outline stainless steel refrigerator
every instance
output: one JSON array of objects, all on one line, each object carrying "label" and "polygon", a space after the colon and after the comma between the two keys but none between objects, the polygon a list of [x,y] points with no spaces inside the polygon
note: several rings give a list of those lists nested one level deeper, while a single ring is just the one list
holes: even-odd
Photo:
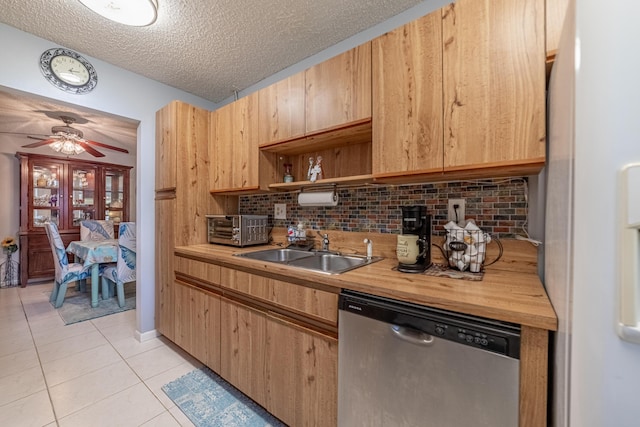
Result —
[{"label": "stainless steel refrigerator", "polygon": [[640,2],[613,0],[605,3],[592,0],[571,0],[561,42],[552,72],[549,91],[548,163],[545,171],[546,201],[544,244],[544,282],[559,319],[559,332],[554,336],[552,362],[552,425],[560,427],[618,426],[640,426],[640,346],[633,336],[637,329],[639,259],[637,248],[640,235],[629,212],[640,197],[640,174],[623,172],[627,165],[640,164]]}]

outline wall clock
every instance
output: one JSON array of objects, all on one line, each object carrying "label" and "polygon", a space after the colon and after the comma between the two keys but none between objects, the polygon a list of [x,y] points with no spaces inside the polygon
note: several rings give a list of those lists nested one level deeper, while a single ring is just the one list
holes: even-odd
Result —
[{"label": "wall clock", "polygon": [[75,94],[85,94],[93,90],[97,84],[97,74],[95,69],[92,64],[79,54],[71,50],[63,48],[53,48],[45,51],[40,58],[40,67],[45,79],[58,88],[64,91]]}]

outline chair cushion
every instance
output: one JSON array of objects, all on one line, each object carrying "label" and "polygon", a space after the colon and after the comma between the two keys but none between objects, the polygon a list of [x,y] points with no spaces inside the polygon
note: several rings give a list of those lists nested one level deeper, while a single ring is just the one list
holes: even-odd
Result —
[{"label": "chair cushion", "polygon": [[64,274],[60,279],[56,278],[57,281],[61,284],[75,281],[88,278],[91,274],[91,271],[86,269],[82,264],[76,263],[70,263]]},{"label": "chair cushion", "polygon": [[119,228],[119,243],[117,263],[115,267],[108,266],[103,272],[103,276],[117,283],[126,283],[136,280],[136,234],[135,223],[129,222],[121,222]]},{"label": "chair cushion", "polygon": [[113,221],[101,220],[83,220],[80,224],[80,240],[90,240],[94,241],[114,238],[114,226]]}]

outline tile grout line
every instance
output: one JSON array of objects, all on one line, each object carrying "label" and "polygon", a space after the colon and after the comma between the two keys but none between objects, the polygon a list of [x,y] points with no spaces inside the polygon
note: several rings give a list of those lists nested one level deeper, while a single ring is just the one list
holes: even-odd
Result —
[{"label": "tile grout line", "polygon": [[[163,409],[163,411],[147,420],[141,424],[147,423],[167,412],[172,419],[179,425],[182,425],[173,413],[162,402],[149,385],[129,363],[125,357],[114,345],[111,339],[106,336],[102,329],[114,326],[112,325],[105,325],[99,326],[92,320],[89,321],[95,329],[108,343],[116,352],[119,359],[114,360],[113,364],[118,363],[121,359],[138,379],[140,382],[103,398],[91,404],[67,414],[62,418],[67,418],[73,414],[85,409],[88,407],[124,391],[136,386],[141,382],[147,390],[160,405]],[[23,298],[22,293],[18,291],[18,299],[23,316],[27,324],[31,338],[31,343],[36,352],[37,361],[40,366],[40,370],[49,400],[50,405],[54,418],[55,425],[59,427],[61,421],[54,405],[51,393],[51,388],[57,386],[73,379],[67,380],[53,386],[50,385],[45,374],[39,348],[36,344],[34,333],[25,305],[26,293]],[[85,334],[79,334],[46,344],[46,345],[58,343],[68,338],[78,338]],[[157,348],[155,347],[133,355],[136,356],[146,353]],[[38,294],[37,297],[41,297],[46,299],[46,292],[42,296]],[[32,299],[34,295],[29,295],[28,299]],[[160,375],[170,369],[168,369],[156,375]],[[39,298],[33,298],[35,301]],[[90,372],[95,372],[97,369]],[[50,425],[48,423],[44,425]]]},{"label": "tile grout line", "polygon": [[[131,366],[127,360],[118,350],[113,344],[109,338],[102,332],[101,328],[94,324],[98,332],[104,337],[128,368],[129,368],[145,387],[164,409],[164,412],[167,412],[179,425],[180,423],[170,411],[165,406],[162,402],[155,394],[151,388],[135,369]],[[162,415],[161,413],[140,424],[142,425]],[[136,356],[140,355],[155,349],[153,348],[142,352],[135,355]],[[136,386],[134,385],[126,389]],[[94,322],[90,320],[93,323]]]},{"label": "tile grout line", "polygon": [[24,314],[31,337],[32,343],[35,350],[39,365],[45,387],[49,400],[54,417],[54,420],[57,426],[59,426],[59,422],[55,407],[53,403],[52,397],[50,392],[50,388],[43,368],[42,361],[40,357],[40,353],[34,339],[33,332],[28,316],[25,309],[23,299],[20,291],[18,291],[18,296],[22,310]]}]

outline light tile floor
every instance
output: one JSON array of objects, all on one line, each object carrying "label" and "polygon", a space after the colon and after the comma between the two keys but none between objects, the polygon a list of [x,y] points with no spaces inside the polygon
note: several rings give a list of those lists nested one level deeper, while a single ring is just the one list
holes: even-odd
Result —
[{"label": "light tile floor", "polygon": [[161,390],[163,385],[201,366],[199,362],[162,337],[140,343],[135,338],[135,310],[128,311],[66,326],[48,300],[51,283],[30,285],[25,288],[0,288],[0,427],[103,426],[194,426]]}]

